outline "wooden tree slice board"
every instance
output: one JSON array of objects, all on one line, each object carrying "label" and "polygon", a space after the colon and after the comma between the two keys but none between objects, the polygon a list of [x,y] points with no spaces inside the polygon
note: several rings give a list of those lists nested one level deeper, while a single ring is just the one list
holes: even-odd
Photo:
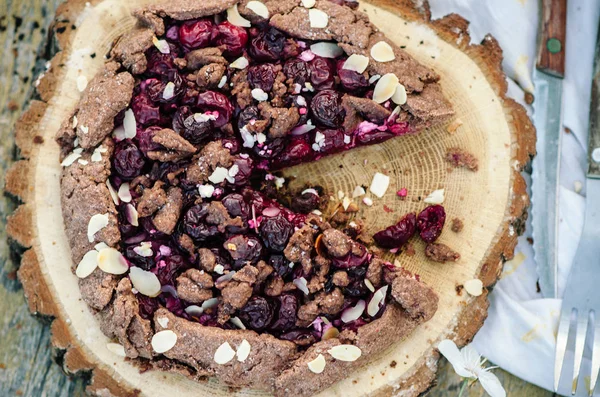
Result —
[{"label": "wooden tree slice board", "polygon": [[[372,233],[393,223],[403,214],[424,208],[422,199],[434,190],[444,188],[446,192],[445,206],[450,219],[457,217],[464,221],[464,230],[459,234],[445,230],[440,240],[461,253],[460,263],[439,265],[424,258],[422,243],[415,243],[416,256],[399,256],[403,266],[416,273],[440,294],[440,307],[435,317],[370,364],[321,394],[342,396],[391,395],[416,396],[429,388],[434,381],[439,357],[434,347],[439,340],[452,337],[460,346],[470,340],[482,325],[487,313],[487,292],[476,298],[457,293],[457,286],[477,277],[489,288],[496,282],[504,261],[512,257],[518,234],[522,231],[529,199],[520,172],[535,150],[535,132],[523,108],[506,97],[505,77],[501,70],[501,51],[493,37],[486,37],[480,45],[471,45],[465,20],[456,14],[431,22],[427,3],[416,9],[410,1],[368,0],[360,5],[378,28],[422,63],[435,69],[441,76],[441,86],[463,124],[452,134],[443,126],[416,135],[396,139],[286,170],[285,175],[295,177],[291,185],[321,184],[335,194],[339,189],[350,195],[357,185],[369,186],[375,171],[391,175],[391,184],[386,196],[371,207],[362,206],[359,215]],[[19,273],[32,312],[53,317],[53,346],[64,351],[63,366],[68,373],[91,372],[90,393],[102,396],[165,396],[231,395],[230,389],[213,379],[203,383],[197,383],[177,375],[153,371],[141,373],[137,367],[106,349],[108,339],[101,333],[98,324],[81,297],[71,261],[61,213],[59,183],[60,172],[59,149],[53,138],[60,124],[79,99],[76,78],[82,74],[90,80],[100,68],[113,40],[135,26],[130,11],[148,1],[103,0],[90,3],[80,0],[70,0],[58,9],[54,30],[61,51],[56,54],[46,75],[36,83],[42,101],[34,101],[16,127],[16,141],[23,157],[7,175],[6,190],[24,201],[9,220],[8,231],[14,241],[26,248]],[[446,149],[458,146],[478,156],[479,172],[450,168],[445,159]],[[400,200],[394,193],[405,186],[409,193],[407,200]],[[239,390],[235,395],[264,395],[257,390]]]}]

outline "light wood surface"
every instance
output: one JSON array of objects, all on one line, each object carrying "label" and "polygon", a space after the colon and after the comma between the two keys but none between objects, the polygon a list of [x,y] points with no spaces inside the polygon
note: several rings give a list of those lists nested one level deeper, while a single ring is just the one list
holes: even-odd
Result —
[{"label": "light wood surface", "polygon": [[[7,298],[0,301],[0,307],[6,305],[5,318],[6,329],[1,330],[12,337],[13,343],[5,343],[0,349],[0,361],[6,368],[0,368],[0,393],[6,387],[8,393],[16,393],[18,389],[26,395],[39,395],[38,391],[45,390],[47,395],[72,395],[80,393],[83,381],[64,383],[65,379],[58,374],[58,366],[50,365],[48,363],[51,350],[48,345],[48,328],[40,325],[26,315],[20,291],[16,291],[11,300],[7,293]],[[11,8],[7,21],[9,26],[6,30],[0,33],[0,39],[5,42],[5,49],[14,46],[20,51],[13,64],[7,57],[3,57],[1,65],[0,76],[10,84],[2,84],[1,89],[0,104],[3,111],[0,122],[6,122],[6,128],[2,131],[7,138],[17,116],[32,93],[30,88],[34,73],[31,68],[35,58],[34,54],[39,49],[44,49],[44,34],[40,32],[36,38],[36,31],[31,29],[33,22],[37,20],[40,26],[46,26],[52,15],[57,2],[44,2],[46,9],[44,18],[42,11],[43,5],[32,2],[38,6],[31,8],[31,1],[15,2],[9,2],[7,6]],[[433,395],[446,395],[445,392],[455,389],[458,380],[457,376],[451,376],[451,371],[447,371],[448,366],[444,366],[444,371],[448,376],[441,375],[439,384],[448,386],[443,389],[434,389]],[[3,285],[12,285],[12,289],[17,289],[18,282],[14,280],[14,268],[10,268],[7,260],[8,256],[8,250],[5,245],[2,252],[4,260],[3,274]],[[11,139],[3,139],[2,167],[7,167],[13,154]],[[419,144],[418,139],[424,138],[415,138],[414,142],[397,149],[406,151],[401,157],[407,165],[412,163],[411,155],[410,148]],[[24,352],[32,356],[31,347],[24,349],[28,345],[37,346],[38,355],[28,362],[33,365],[29,366],[23,356]],[[455,174],[458,182],[452,182],[452,186],[469,186],[468,176]],[[12,38],[17,37],[22,32],[31,32],[24,41],[13,44]],[[435,283],[435,275],[427,273],[427,268],[412,268],[429,277],[431,282]],[[14,29],[16,20],[11,15],[21,15],[23,19],[21,26],[15,33]],[[428,181],[428,187],[447,180],[447,176],[440,173],[437,177],[439,181]],[[12,209],[10,201],[5,201],[3,204],[4,216]],[[454,83],[455,87],[445,86],[445,89],[462,90],[461,81]],[[479,262],[472,260],[472,269],[474,273],[479,270]],[[397,208],[398,212],[419,204],[412,202],[406,203],[409,207]],[[541,393],[530,388],[525,395],[546,395],[532,393]],[[16,326],[15,320],[29,323],[26,328],[21,324],[20,328]],[[519,384],[513,382],[510,377],[505,377],[505,385]],[[427,166],[436,168],[435,156],[431,156],[432,160]],[[481,395],[481,391],[475,387],[469,395]],[[8,107],[15,110],[9,111],[6,105],[9,100],[16,101]],[[11,75],[13,70],[18,70],[18,77]],[[23,82],[23,76],[29,76],[29,82]],[[448,134],[442,130],[434,132],[434,134]],[[346,185],[338,185],[348,187],[352,182],[346,180]],[[461,142],[457,134],[458,142],[467,143],[469,141]],[[2,289],[0,295],[8,291]],[[456,205],[457,211],[462,206]],[[468,113],[465,118],[468,124]],[[111,42],[104,40],[105,44]],[[425,187],[421,187],[425,193]],[[25,328],[28,332],[22,332]],[[42,375],[42,379],[36,379]],[[458,196],[456,202],[460,201]],[[30,379],[29,383],[24,381]],[[20,305],[14,302],[19,301]],[[4,22],[0,21],[0,26]],[[361,174],[356,174],[358,178]],[[410,178],[405,179],[410,182]],[[401,184],[401,180],[396,182]],[[431,269],[429,273],[434,273]],[[15,94],[18,89],[19,93]],[[432,174],[436,174],[433,170]]]}]

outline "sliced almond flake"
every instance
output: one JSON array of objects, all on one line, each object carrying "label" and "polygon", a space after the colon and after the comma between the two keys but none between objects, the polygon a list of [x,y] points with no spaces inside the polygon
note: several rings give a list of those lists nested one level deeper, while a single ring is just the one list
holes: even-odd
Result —
[{"label": "sliced almond flake", "polygon": [[232,360],[235,357],[236,353],[228,342],[224,342],[224,343],[220,345],[217,349],[214,354],[214,360],[217,364],[222,365],[226,364]]},{"label": "sliced almond flake", "polygon": [[102,151],[98,149],[100,149],[101,148],[96,148],[93,153],[91,157],[92,162],[101,162],[102,160]]},{"label": "sliced almond flake", "polygon": [[335,346],[328,350],[328,352],[331,356],[337,360],[348,362],[352,362],[357,360],[361,356],[362,352],[357,346],[345,344]]},{"label": "sliced almond flake", "polygon": [[396,59],[393,49],[389,44],[384,41],[381,41],[372,46],[370,53],[372,58],[376,61],[383,63],[392,61]]},{"label": "sliced almond flake", "polygon": [[251,350],[251,346],[249,342],[245,339],[240,343],[240,344],[237,349],[236,355],[237,359],[237,361],[242,362],[243,362],[247,359],[249,355]]},{"label": "sliced almond flake", "polygon": [[243,27],[247,28],[251,27],[251,22],[240,15],[239,12],[237,4],[232,7],[228,9],[227,10],[227,18],[228,22],[234,25],[239,27]]},{"label": "sliced almond flake", "polygon": [[325,58],[337,58],[343,54],[343,48],[339,47],[337,43],[327,42],[320,42],[314,44],[310,46],[311,51],[318,56]]},{"label": "sliced almond flake", "polygon": [[198,188],[199,193],[202,198],[210,198],[214,194],[215,188],[213,185],[207,184],[205,185],[199,185]]},{"label": "sliced almond flake", "polygon": [[101,230],[109,224],[109,218],[108,213],[104,214],[97,214],[92,216],[88,224],[87,233],[88,239],[90,243],[94,241],[94,237],[97,232]]},{"label": "sliced almond flake", "polygon": [[369,83],[372,84],[379,80],[381,77],[381,75],[377,74],[370,77],[372,78],[369,79]]},{"label": "sliced almond flake", "polygon": [[166,317],[159,317],[158,316],[157,321],[162,328],[166,328],[168,327],[169,319]]},{"label": "sliced almond flake", "polygon": [[381,198],[385,195],[390,183],[390,177],[381,173],[377,172],[374,176],[371,185],[369,189],[373,194],[379,198]]},{"label": "sliced almond flake", "polygon": [[115,343],[107,343],[106,348],[112,353],[121,357],[126,357],[126,353],[124,348],[121,344]]},{"label": "sliced almond flake", "polygon": [[171,330],[165,330],[158,332],[152,337],[151,344],[154,351],[159,354],[164,353],[172,349],[176,345],[177,341],[177,335]]},{"label": "sliced almond flake", "polygon": [[306,295],[309,295],[309,291],[307,285],[307,280],[303,277],[301,277],[293,280],[293,284],[297,286],[296,287]]},{"label": "sliced almond flake", "polygon": [[405,87],[401,84],[399,83],[394,94],[391,99],[394,103],[398,105],[402,105],[406,104],[407,100],[407,95]]},{"label": "sliced almond flake", "polygon": [[365,205],[369,206],[369,207],[373,205],[373,201],[371,198],[367,197],[364,197],[366,198],[362,198],[364,199],[362,200]]},{"label": "sliced almond flake", "polygon": [[155,35],[152,40],[154,45],[161,53],[165,54],[169,54],[170,52],[170,48],[168,42],[165,40],[159,40]]},{"label": "sliced almond flake", "polygon": [[86,253],[78,265],[76,269],[76,276],[83,279],[89,276],[97,268],[98,264],[98,251],[92,250]]},{"label": "sliced almond flake", "polygon": [[135,137],[137,133],[137,124],[134,113],[132,109],[127,109],[124,114],[123,127],[125,132],[124,137],[126,139],[131,139]]},{"label": "sliced almond flake", "polygon": [[364,312],[366,306],[366,302],[362,299],[357,302],[355,306],[345,309],[342,314],[341,319],[344,323],[348,323],[356,320],[361,317]]},{"label": "sliced almond flake", "polygon": [[89,164],[90,163],[86,160],[82,159],[78,159],[78,163],[84,166]]},{"label": "sliced almond flake", "polygon": [[342,68],[347,70],[351,70],[361,74],[366,70],[369,64],[369,58],[365,56],[357,54],[352,54],[345,62]]},{"label": "sliced almond flake", "polygon": [[361,186],[356,186],[356,187],[353,192],[352,197],[352,198],[356,198],[365,195],[366,193],[365,189]]},{"label": "sliced almond flake", "polygon": [[146,271],[138,267],[132,266],[130,269],[129,277],[133,285],[138,291],[140,293],[146,296],[153,297],[158,296],[161,292],[161,286],[160,282],[155,274],[149,271]]},{"label": "sliced almond flake", "polygon": [[135,226],[139,226],[139,216],[138,212],[133,204],[129,204],[128,203],[125,209],[125,213],[127,220],[131,225]]},{"label": "sliced almond flake", "polygon": [[304,190],[301,192],[301,195],[308,194],[312,194],[318,196],[319,196],[318,192],[314,189],[313,188],[309,188]]},{"label": "sliced almond flake", "polygon": [[352,202],[350,198],[346,196],[347,197],[344,197],[342,202],[342,206],[345,212],[349,207]]},{"label": "sliced almond flake", "polygon": [[208,177],[209,181],[215,184],[221,183],[227,180],[231,183],[235,182],[234,178],[229,175],[229,171],[227,168],[221,167],[216,167],[212,174]]},{"label": "sliced almond flake", "polygon": [[125,182],[126,183],[122,183],[120,187],[119,186],[118,195],[119,199],[124,202],[127,203],[131,202],[132,198],[130,190],[130,186],[129,183]]},{"label": "sliced almond flake", "polygon": [[117,205],[120,203],[118,195],[111,183],[109,179],[107,179],[105,183],[109,191],[109,192],[114,204]]},{"label": "sliced almond flake", "polygon": [[94,247],[95,250],[98,251],[102,250],[102,249],[110,247],[106,244],[107,243],[101,242],[97,244]]},{"label": "sliced almond flake", "polygon": [[455,133],[458,128],[463,125],[463,123],[461,119],[457,118],[450,123],[447,128],[447,132],[448,132],[451,134]]},{"label": "sliced almond flake", "polygon": [[302,6],[308,9],[313,8],[316,4],[316,0],[302,0]]},{"label": "sliced almond flake", "polygon": [[110,274],[118,275],[126,273],[129,269],[127,261],[123,255],[115,249],[108,247],[110,248],[105,248],[99,251],[97,259],[98,265],[103,272]]},{"label": "sliced almond flake", "polygon": [[329,23],[329,18],[328,14],[321,10],[312,8],[309,11],[309,20],[311,28],[326,28]]},{"label": "sliced almond flake", "polygon": [[326,365],[326,361],[325,357],[321,354],[319,354],[315,359],[307,363],[307,365],[310,371],[317,374],[321,374],[324,370]]},{"label": "sliced almond flake", "polygon": [[337,194],[338,195],[338,199],[342,200],[345,196],[345,193],[341,190],[339,190]]},{"label": "sliced almond flake", "polygon": [[227,81],[227,76],[224,75],[221,79],[218,85],[218,88],[221,89],[226,85]]},{"label": "sliced almond flake", "polygon": [[202,303],[202,309],[205,310],[211,308],[212,308],[218,305],[218,298],[210,298]]},{"label": "sliced almond flake", "polygon": [[61,166],[66,167],[70,166],[71,165],[82,156],[80,155],[82,154],[73,152],[68,155],[65,158],[61,163]]},{"label": "sliced almond flake", "polygon": [[[72,123],[72,127],[74,130],[77,126],[78,122],[77,116],[74,115],[73,118]],[[76,144],[75,146],[77,146]]]},{"label": "sliced almond flake", "polygon": [[238,69],[242,70],[247,68],[249,64],[249,63],[248,59],[243,56],[237,59],[229,65],[231,68]]},{"label": "sliced almond flake", "polygon": [[184,309],[187,314],[194,316],[200,316],[202,313],[203,315],[204,310],[202,307],[195,305],[190,305]]},{"label": "sliced almond flake", "polygon": [[429,204],[441,204],[444,202],[445,198],[445,191],[444,189],[440,189],[432,192],[429,196],[424,199],[424,203]]},{"label": "sliced almond flake", "polygon": [[351,137],[348,135],[344,135],[344,143],[346,144],[350,144],[351,142]]},{"label": "sliced almond flake", "polygon": [[477,279],[472,279],[474,280],[469,280],[464,283],[464,289],[471,295],[476,297],[482,295],[483,291],[483,284],[481,280]]},{"label": "sliced almond flake", "polygon": [[89,132],[89,128],[87,126],[83,126],[83,125],[79,127],[81,131],[85,134],[87,134]]},{"label": "sliced almond flake", "polygon": [[266,142],[267,138],[265,134],[260,132],[256,134],[257,139],[257,143],[260,144],[264,144]]},{"label": "sliced almond flake", "polygon": [[281,177],[275,177],[274,181],[277,188],[279,189],[283,187],[285,182],[285,178]]},{"label": "sliced almond flake", "polygon": [[172,82],[168,82],[165,87],[162,95],[163,99],[168,100],[174,97],[175,93],[175,84]]},{"label": "sliced almond flake", "polygon": [[246,6],[246,8],[250,9],[252,11],[257,15],[265,19],[269,19],[269,11],[265,4],[259,1],[252,0],[254,1],[249,1]]},{"label": "sliced almond flake", "polygon": [[382,287],[375,292],[368,305],[367,310],[367,314],[373,318],[379,311],[384,302],[387,292],[389,286],[387,285]]},{"label": "sliced almond flake", "polygon": [[220,264],[217,264],[214,268],[214,272],[222,275],[224,271],[224,266]]},{"label": "sliced almond flake", "polygon": [[385,102],[389,100],[395,94],[399,81],[396,75],[392,73],[388,73],[379,79],[375,87],[372,100],[380,104]]},{"label": "sliced almond flake", "polygon": [[316,209],[314,210],[310,213],[317,215],[317,216],[321,216],[322,214],[322,212]]},{"label": "sliced almond flake", "polygon": [[375,292],[375,289],[372,283],[369,279],[365,279],[364,282],[364,283],[368,289],[372,292]]},{"label": "sliced almond flake", "polygon": [[242,321],[237,317],[232,317],[231,319],[230,317],[230,322],[236,326],[238,328],[244,330],[246,330],[246,328]]},{"label": "sliced almond flake", "polygon": [[152,244],[149,242],[143,242],[138,246],[134,247],[133,250],[136,254],[142,257],[149,257],[153,256],[154,253],[152,249]]},{"label": "sliced almond flake", "polygon": [[321,340],[327,340],[331,339],[336,338],[338,337],[340,333],[338,329],[334,327],[329,327],[324,331],[322,335]]},{"label": "sliced almond flake", "polygon": [[86,76],[82,75],[80,75],[79,77],[78,75],[76,82],[79,92],[83,92],[87,87],[88,83],[88,80]]}]

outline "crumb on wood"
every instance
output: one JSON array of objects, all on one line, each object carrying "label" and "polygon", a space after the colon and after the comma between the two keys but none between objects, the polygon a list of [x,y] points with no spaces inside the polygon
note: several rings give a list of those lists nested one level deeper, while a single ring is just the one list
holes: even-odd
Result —
[{"label": "crumb on wood", "polygon": [[462,296],[462,292],[464,288],[464,286],[462,285],[457,285],[455,288],[457,295],[458,296]]},{"label": "crumb on wood", "polygon": [[446,245],[441,243],[431,243],[426,246],[425,250],[425,254],[429,259],[439,263],[452,262],[457,262],[460,258],[460,254],[456,252]]},{"label": "crumb on wood", "polygon": [[526,92],[524,95],[524,99],[526,104],[530,105],[534,102],[535,98],[533,94],[529,92]]},{"label": "crumb on wood", "polygon": [[7,105],[7,109],[10,111],[15,111],[19,109],[19,106],[17,102],[13,100],[10,100]]},{"label": "crumb on wood", "polygon": [[541,287],[539,283],[539,279],[537,282],[536,280],[536,291],[537,293],[541,293]]},{"label": "crumb on wood", "polygon": [[463,121],[457,118],[453,121],[447,126],[447,132],[451,133],[449,134],[454,134],[459,127],[463,125]]},{"label": "crumb on wood", "polygon": [[405,250],[405,254],[410,257],[413,257],[416,253],[415,249],[414,248],[413,244],[409,243],[406,247]]},{"label": "crumb on wood", "polygon": [[451,229],[453,232],[458,233],[462,231],[464,227],[464,224],[462,220],[458,218],[454,218],[452,221]]},{"label": "crumb on wood", "polygon": [[397,365],[397,363],[394,359],[392,362],[391,360],[390,366],[391,368],[395,368]]},{"label": "crumb on wood", "polygon": [[529,244],[532,245],[533,245],[534,241],[532,237],[527,237],[527,239],[526,239]]},{"label": "crumb on wood", "polygon": [[564,130],[566,134],[571,134],[572,132],[572,130],[568,127],[564,127]]},{"label": "crumb on wood", "polygon": [[6,276],[8,280],[16,280],[17,278],[17,273],[14,269],[13,271],[8,272]]},{"label": "crumb on wood", "polygon": [[450,164],[456,168],[462,167],[472,171],[478,171],[478,160],[475,156],[468,152],[460,148],[451,148],[447,150],[446,159]]},{"label": "crumb on wood", "polygon": [[44,138],[42,136],[36,135],[35,137],[34,135],[33,142],[36,144],[43,144],[44,142]]}]

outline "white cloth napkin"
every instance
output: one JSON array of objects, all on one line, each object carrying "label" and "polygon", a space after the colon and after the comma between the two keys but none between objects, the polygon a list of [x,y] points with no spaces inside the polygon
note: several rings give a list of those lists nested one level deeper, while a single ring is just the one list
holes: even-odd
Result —
[{"label": "white cloth napkin", "polygon": [[[491,304],[489,316],[474,342],[476,349],[495,364],[523,379],[551,391],[553,385],[555,335],[561,303],[559,299],[544,299],[536,290],[537,276],[532,247],[526,239],[531,236],[531,226],[529,222],[526,234],[520,238],[515,258],[506,264],[501,279],[490,296]],[[559,216],[560,215],[558,256],[559,262],[559,296],[562,296],[581,233],[585,208],[585,179],[589,108],[594,53],[600,12],[600,0],[568,0],[566,53],[567,59],[563,96],[564,102],[564,127],[571,131],[563,135]],[[498,40],[504,52],[503,67],[509,80],[509,95],[523,104],[523,90],[533,92],[532,76],[535,62],[539,11],[539,0],[430,0],[433,18],[438,18],[450,13],[458,13],[471,22],[470,31],[473,42],[478,43],[489,32]],[[570,395],[570,380],[572,369],[570,365],[563,370],[560,394]],[[585,394],[585,375],[589,374],[589,359],[583,364],[577,396]],[[577,186],[582,184],[584,189],[578,192]]]}]

